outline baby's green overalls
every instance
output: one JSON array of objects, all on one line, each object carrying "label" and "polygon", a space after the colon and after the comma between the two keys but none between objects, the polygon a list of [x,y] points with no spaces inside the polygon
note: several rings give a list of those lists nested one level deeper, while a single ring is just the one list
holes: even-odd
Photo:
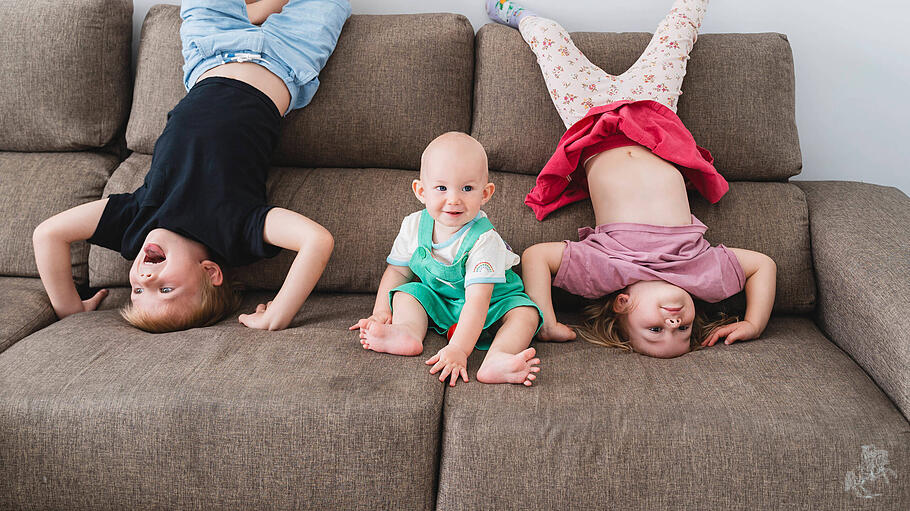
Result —
[{"label": "baby's green overalls", "polygon": [[[416,298],[424,308],[436,331],[442,335],[457,322],[465,302],[465,289],[464,284],[468,254],[480,236],[494,227],[486,217],[473,220],[473,224],[465,234],[452,265],[445,265],[432,257],[433,219],[425,209],[421,214],[418,230],[418,246],[410,258],[408,266],[421,282],[410,282],[392,289],[389,295],[390,303],[395,292],[404,292]],[[538,331],[544,320],[539,308],[524,291],[522,280],[514,271],[508,268],[505,272],[506,283],[495,283],[483,329],[487,329],[511,309],[521,306],[535,307],[539,314]],[[482,336],[475,347],[481,350],[489,349],[493,336]]]}]

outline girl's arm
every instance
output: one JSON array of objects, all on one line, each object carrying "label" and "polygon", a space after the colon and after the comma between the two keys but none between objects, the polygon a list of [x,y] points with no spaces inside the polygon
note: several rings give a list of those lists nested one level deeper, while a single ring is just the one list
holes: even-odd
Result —
[{"label": "girl's arm", "polygon": [[372,314],[370,317],[361,319],[355,324],[350,327],[349,330],[363,329],[370,320],[375,320],[380,323],[387,324],[391,323],[392,315],[391,305],[389,299],[389,293],[392,289],[411,281],[413,278],[413,274],[408,266],[399,266],[390,264],[387,267],[381,279]]},{"label": "girl's arm", "polygon": [[281,208],[272,208],[268,213],[265,220],[263,238],[265,242],[297,253],[283,284],[275,298],[267,304],[259,304],[254,314],[244,314],[239,316],[239,321],[249,327],[258,329],[279,330],[287,327],[308,297],[325,268],[331,255],[334,243],[332,235],[322,226],[306,217],[295,212]]},{"label": "girl's arm", "polygon": [[730,344],[738,340],[747,340],[757,338],[764,331],[770,316],[774,301],[776,285],[776,265],[772,259],[766,255],[758,252],[742,249],[730,248],[737,258],[744,271],[746,279],[745,287],[746,299],[746,311],[744,320],[739,322],[723,326],[717,329],[703,341],[702,346],[712,346],[721,338],[726,337],[725,344]]},{"label": "girl's arm", "polygon": [[529,296],[538,306],[543,314],[544,322],[537,335],[540,340],[547,341],[568,341],[576,338],[576,333],[569,327],[557,321],[552,301],[552,278],[559,270],[566,244],[561,241],[536,244],[526,249],[522,255],[522,278],[526,292]]},{"label": "girl's arm", "polygon": [[460,375],[466,383],[468,381],[467,372],[467,358],[473,350],[482,331],[487,315],[494,286],[492,283],[481,283],[468,286],[465,291],[465,303],[459,316],[456,329],[448,345],[440,350],[425,363],[433,366],[430,371],[431,375],[442,370],[439,378],[442,382],[451,375],[450,386],[454,386]]},{"label": "girl's arm", "polygon": [[42,222],[33,232],[33,243],[36,261],[41,280],[45,288],[57,317],[61,319],[72,314],[96,309],[101,300],[108,294],[106,289],[99,290],[91,299],[83,301],[76,290],[72,275],[70,246],[73,242],[89,239],[94,232],[108,202],[106,198],[80,205],[60,213]]}]

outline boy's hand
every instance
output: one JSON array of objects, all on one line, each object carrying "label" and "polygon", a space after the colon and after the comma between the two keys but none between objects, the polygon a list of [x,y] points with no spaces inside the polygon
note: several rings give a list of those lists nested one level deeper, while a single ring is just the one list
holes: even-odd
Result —
[{"label": "boy's hand", "polygon": [[371,316],[367,318],[361,319],[355,324],[348,328],[352,330],[360,329],[364,328],[371,320],[377,322],[381,324],[391,324],[392,320],[391,312],[387,311],[383,311],[381,312],[372,314]]},{"label": "boy's hand", "polygon": [[92,311],[96,310],[100,303],[109,293],[107,289],[101,289],[90,298],[86,300],[82,300],[82,306],[84,312]]},{"label": "boy's hand", "polygon": [[266,330],[281,330],[288,325],[279,325],[277,321],[271,316],[269,308],[274,302],[270,301],[265,304],[259,304],[253,314],[241,314],[239,317],[239,322],[250,328]]},{"label": "boy's hand", "polygon": [[442,370],[439,380],[444,382],[447,377],[451,377],[449,385],[454,387],[460,374],[464,382],[468,382],[466,369],[467,363],[467,354],[462,350],[450,344],[440,350],[432,357],[426,361],[426,364],[434,366],[430,369],[430,374],[434,374]]},{"label": "boy's hand", "polygon": [[741,321],[723,326],[717,328],[702,342],[701,346],[712,346],[721,338],[726,337],[724,344],[728,345],[738,340],[750,340],[758,337],[761,332],[757,326],[747,321]]}]

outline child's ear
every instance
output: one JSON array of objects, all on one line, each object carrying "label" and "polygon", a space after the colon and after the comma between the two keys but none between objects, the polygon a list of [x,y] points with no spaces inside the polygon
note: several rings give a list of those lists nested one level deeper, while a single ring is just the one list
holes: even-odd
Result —
[{"label": "child's ear", "polygon": [[223,274],[221,269],[219,265],[213,261],[207,260],[201,261],[202,269],[206,272],[213,286],[220,286],[223,282]]},{"label": "child's ear", "polygon": [[425,204],[424,191],[424,187],[422,182],[419,178],[412,181],[412,190],[417,198],[421,203]]},{"label": "child's ear", "polygon": [[490,182],[483,187],[482,192],[482,205],[489,201],[495,191],[495,187],[494,183]]},{"label": "child's ear", "polygon": [[625,313],[628,309],[630,302],[630,295],[624,293],[620,293],[616,298],[613,305],[613,312],[620,314]]}]

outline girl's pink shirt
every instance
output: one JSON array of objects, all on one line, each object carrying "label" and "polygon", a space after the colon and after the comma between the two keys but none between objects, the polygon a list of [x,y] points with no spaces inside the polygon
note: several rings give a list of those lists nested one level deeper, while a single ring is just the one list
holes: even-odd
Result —
[{"label": "girl's pink shirt", "polygon": [[651,100],[636,101],[624,100],[590,109],[584,117],[570,127],[562,137],[556,150],[538,176],[535,187],[527,194],[525,202],[534,212],[537,219],[542,220],[553,211],[566,205],[589,197],[586,175],[583,166],[579,165],[583,158],[595,155],[591,148],[597,144],[599,151],[626,144],[612,145],[609,140],[619,132],[632,141],[649,149],[656,155],[678,166],[686,181],[711,203],[716,203],[729,189],[728,183],[714,168],[712,155],[705,149],[697,145],[693,137],[676,114],[666,106]]}]

